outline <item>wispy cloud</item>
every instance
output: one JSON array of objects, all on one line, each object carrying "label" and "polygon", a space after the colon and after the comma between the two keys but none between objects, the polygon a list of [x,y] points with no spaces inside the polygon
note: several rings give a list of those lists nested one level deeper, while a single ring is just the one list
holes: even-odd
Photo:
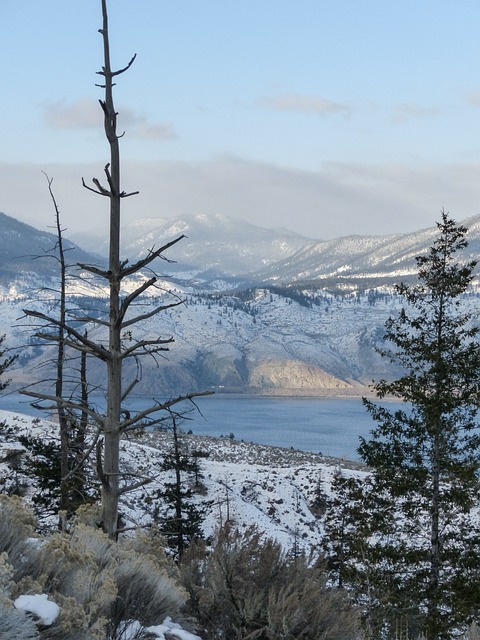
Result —
[{"label": "wispy cloud", "polygon": [[146,140],[176,140],[179,136],[175,133],[172,123],[164,123],[152,122],[145,116],[125,107],[119,114],[119,125],[128,128],[128,136]]},{"label": "wispy cloud", "polygon": [[[72,103],[58,102],[44,106],[45,119],[52,128],[67,129],[80,129],[101,127],[103,123],[103,115],[99,103],[90,99],[80,99]],[[178,138],[172,124],[151,122],[146,116],[127,107],[119,108],[119,128],[128,128],[129,136],[151,140],[172,140]]]},{"label": "wispy cloud", "polygon": [[466,97],[468,103],[473,106],[476,107],[480,107],[480,88],[479,90],[473,91],[469,93]]},{"label": "wispy cloud", "polygon": [[[479,165],[474,163],[418,166],[326,163],[315,172],[250,161],[230,156],[221,156],[205,162],[155,161],[124,161],[125,190],[140,190],[140,195],[124,201],[124,221],[130,221],[137,217],[174,217],[200,212],[220,213],[243,219],[260,226],[290,228],[313,238],[329,238],[353,234],[366,235],[413,231],[433,225],[443,206],[457,219],[462,220],[477,213],[477,205],[480,200]],[[28,165],[0,163],[0,192],[2,196],[2,211],[37,226],[54,223],[42,169],[55,177],[55,195],[62,206],[62,222],[70,233],[107,224],[104,198],[91,198],[91,193],[81,187],[80,177],[101,176],[101,169],[98,164]]]},{"label": "wispy cloud", "polygon": [[45,119],[50,127],[64,129],[89,128],[101,126],[102,122],[102,113],[98,102],[88,99],[80,99],[72,103],[58,102],[50,104],[44,105],[44,109]]},{"label": "wispy cloud", "polygon": [[276,96],[266,97],[262,98],[258,103],[262,106],[273,110],[282,111],[292,111],[308,113],[313,113],[325,117],[339,114],[345,116],[351,115],[351,107],[348,105],[332,101],[319,96],[303,94],[290,93]]},{"label": "wispy cloud", "polygon": [[393,111],[391,119],[394,124],[404,124],[413,119],[417,119],[430,118],[438,114],[439,109],[435,107],[427,107],[412,103],[404,103],[396,106]]}]

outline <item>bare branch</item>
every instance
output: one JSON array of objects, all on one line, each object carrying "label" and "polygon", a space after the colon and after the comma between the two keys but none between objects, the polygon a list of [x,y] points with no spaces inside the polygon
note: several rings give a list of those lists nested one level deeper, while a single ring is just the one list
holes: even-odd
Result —
[{"label": "bare branch", "polygon": [[[71,347],[71,348],[80,353],[86,353],[94,356],[105,362],[109,361],[109,351],[102,345],[97,346],[95,342],[93,347],[80,344],[76,341],[65,338],[64,341],[65,346]],[[58,337],[52,334],[38,332],[33,335],[39,338],[48,341],[53,344],[59,341]]]},{"label": "bare branch", "polygon": [[132,325],[156,315],[162,311],[184,304],[184,300],[178,302],[169,304],[164,306],[157,307],[151,311],[126,321],[122,325],[122,329]]},{"label": "bare branch", "polygon": [[124,317],[129,307],[134,300],[157,281],[157,277],[152,277],[144,283],[124,299],[121,306],[117,322],[121,326]]},{"label": "bare branch", "polygon": [[119,494],[120,496],[125,494],[126,493],[133,491],[153,481],[153,478],[149,477],[145,477],[133,484],[124,486],[119,489]]},{"label": "bare branch", "polygon": [[101,269],[92,265],[88,265],[83,263],[78,263],[78,267],[85,270],[100,276],[108,280],[110,279],[111,275],[109,271]]},{"label": "bare branch", "polygon": [[139,380],[138,378],[134,378],[127,388],[122,394],[122,399],[121,397],[122,402],[126,399],[136,385],[138,384]]},{"label": "bare branch", "polygon": [[36,405],[41,409],[47,411],[56,410],[58,405],[59,404],[68,409],[84,411],[98,424],[102,430],[104,426],[104,418],[99,413],[88,407],[86,407],[82,404],[74,401],[65,399],[57,396],[34,391],[30,391],[26,389],[21,389],[20,393],[26,396],[35,398],[40,401],[45,400],[54,403],[50,406],[42,407],[44,406]]},{"label": "bare branch", "polygon": [[168,410],[173,406],[184,401],[189,401],[196,406],[193,400],[194,398],[208,396],[214,393],[210,391],[204,392],[197,392],[176,397],[165,402],[159,403],[158,402],[152,406],[138,413],[134,416],[122,422],[121,431],[125,431],[145,418],[146,418],[157,412]]},{"label": "bare branch", "polygon": [[[96,355],[103,360],[108,360],[110,356],[109,352],[101,345],[99,345],[71,327],[67,324],[40,312],[32,310],[23,310],[26,316],[31,317],[35,317],[55,326],[62,328],[71,336],[73,336],[80,344],[70,341],[68,345],[83,351],[85,347],[90,353],[92,353]],[[48,340],[57,341],[55,335],[39,332],[37,336]]]},{"label": "bare branch", "polygon": [[69,314],[70,319],[77,322],[97,324],[103,326],[109,326],[109,322],[105,320],[96,317],[90,316],[78,316],[73,314]]},{"label": "bare branch", "polygon": [[122,270],[122,277],[125,277],[126,275],[130,275],[140,270],[150,264],[154,260],[159,257],[168,262],[172,262],[173,261],[161,255],[165,251],[186,237],[183,233],[182,235],[173,240],[156,250],[152,248],[147,256],[126,269]]},{"label": "bare branch", "polygon": [[[113,71],[107,72],[103,66],[102,71],[95,72],[99,75],[106,77],[112,78],[125,72],[131,67],[134,62],[136,58],[137,54],[135,53],[127,65],[123,68],[119,70],[112,72]],[[98,30],[103,36],[104,32],[103,29]],[[101,84],[96,86],[102,86]]]},{"label": "bare branch", "polygon": [[141,192],[137,191],[136,191],[128,193],[124,191],[123,191],[119,194],[121,198],[124,198],[132,196],[137,195]]},{"label": "bare branch", "polygon": [[138,352],[145,354],[151,354],[158,353],[162,351],[169,351],[168,347],[162,347],[161,345],[174,343],[174,339],[175,338],[171,337],[166,339],[161,339],[143,340],[138,342],[133,346],[129,348],[124,350],[121,355],[121,359],[125,359],[134,355],[138,355]]},{"label": "bare branch", "polygon": [[95,185],[101,194],[110,197],[111,193],[111,192],[101,185],[100,181],[96,178],[92,178],[92,181]]},{"label": "bare branch", "polygon": [[83,177],[82,179],[82,186],[88,190],[92,191],[92,192],[103,196],[110,197],[110,196],[109,192],[102,187],[96,178],[93,178],[92,181],[94,184],[98,185],[99,190],[93,188],[87,185]]},{"label": "bare branch", "polygon": [[[90,446],[86,450],[83,456],[78,462],[69,472],[66,476],[62,478],[62,483],[67,482],[71,478],[80,470],[81,470],[84,464],[89,458],[93,450],[96,446],[100,436],[101,431],[97,426],[97,430],[95,435]],[[86,408],[82,406],[82,410]]]}]

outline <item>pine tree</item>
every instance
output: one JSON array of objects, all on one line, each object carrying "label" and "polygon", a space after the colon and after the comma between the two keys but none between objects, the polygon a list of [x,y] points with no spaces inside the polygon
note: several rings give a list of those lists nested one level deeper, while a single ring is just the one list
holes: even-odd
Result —
[{"label": "pine tree", "polygon": [[[323,542],[323,549],[331,580],[339,589],[346,588],[351,598],[360,608],[362,612],[364,630],[367,638],[380,638],[382,629],[390,624],[398,629],[398,622],[403,616],[407,596],[402,588],[400,572],[392,570],[391,558],[393,545],[397,542],[393,536],[396,529],[394,506],[383,495],[374,490],[370,477],[362,478],[337,474],[332,483],[332,495],[329,500],[324,520],[325,535]],[[396,640],[401,636],[395,635]]]},{"label": "pine tree", "polygon": [[387,497],[396,510],[396,544],[388,546],[388,564],[402,579],[401,587],[409,594],[410,601],[405,616],[418,621],[427,640],[450,638],[452,629],[464,622],[480,608],[480,596],[478,590],[478,564],[472,551],[479,540],[470,514],[479,496],[479,459],[480,437],[476,429],[480,379],[480,345],[477,339],[479,329],[474,325],[470,314],[462,312],[461,302],[471,283],[476,262],[459,263],[456,254],[467,246],[466,229],[443,212],[441,222],[437,223],[439,235],[426,255],[417,258],[418,280],[414,285],[400,284],[395,289],[405,298],[406,308],[386,323],[386,339],[392,346],[381,353],[403,367],[404,374],[392,382],[382,380],[373,386],[379,399],[393,397],[403,401],[403,407],[395,411],[366,399],[364,404],[377,424],[368,442],[362,439],[359,451],[362,458],[373,470],[373,495]]},{"label": "pine tree", "polygon": [[174,481],[165,483],[163,491],[159,492],[158,497],[162,498],[167,508],[166,518],[162,526],[162,532],[169,544],[174,550],[177,558],[181,559],[184,552],[192,540],[197,540],[203,538],[202,525],[205,514],[205,506],[194,504],[193,499],[193,492],[185,476],[195,475],[195,483],[198,487],[199,468],[198,460],[186,451],[182,441],[177,422],[177,418],[172,412],[172,429],[173,439],[171,452],[165,455],[162,466],[163,471],[174,471]]}]

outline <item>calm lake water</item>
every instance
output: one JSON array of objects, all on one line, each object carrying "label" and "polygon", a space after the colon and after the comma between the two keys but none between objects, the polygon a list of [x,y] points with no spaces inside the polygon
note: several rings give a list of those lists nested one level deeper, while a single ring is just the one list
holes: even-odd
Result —
[{"label": "calm lake water", "polygon": [[[248,396],[215,396],[197,398],[196,402],[201,412],[192,411],[181,425],[184,431],[191,430],[194,434],[229,437],[232,433],[237,440],[291,448],[354,460],[359,458],[356,451],[359,443],[359,436],[368,437],[370,430],[376,426],[363,406],[360,398],[288,398]],[[29,406],[24,397],[13,394],[0,397],[0,409],[19,412],[37,416],[42,414]],[[135,399],[132,403],[132,407],[139,408],[149,406],[152,401],[145,399]]]},{"label": "calm lake water", "polygon": [[218,436],[233,433],[236,439],[296,449],[350,459],[358,458],[356,451],[359,435],[367,437],[374,424],[364,408],[360,398],[278,398],[240,397],[234,398],[220,397],[218,398],[203,398],[199,405],[204,417],[193,415],[192,425],[188,425],[192,432]]}]

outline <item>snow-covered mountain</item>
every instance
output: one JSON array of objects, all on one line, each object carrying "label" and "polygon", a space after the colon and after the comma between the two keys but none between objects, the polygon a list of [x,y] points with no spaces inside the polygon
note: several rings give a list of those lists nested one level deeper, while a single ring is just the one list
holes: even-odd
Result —
[{"label": "snow-covered mountain", "polygon": [[[290,290],[274,290],[256,288],[238,295],[214,295],[194,290],[174,290],[174,294],[185,300],[184,304],[149,318],[135,329],[135,339],[142,340],[173,337],[175,341],[160,360],[144,359],[141,364],[127,361],[125,367],[126,384],[137,379],[136,394],[167,397],[187,392],[213,389],[224,392],[300,395],[357,394],[374,379],[392,376],[391,365],[375,351],[382,344],[384,323],[388,316],[400,309],[402,301],[391,292],[370,291],[363,294],[333,295],[321,291],[301,295]],[[20,357],[10,373],[17,385],[33,381],[45,372],[36,366],[48,357],[48,353],[32,335],[34,327],[29,328],[25,319],[17,323],[25,306],[54,311],[50,301],[8,298],[8,303],[0,305],[0,331],[7,331],[9,345],[18,348]],[[90,358],[87,366],[92,385],[102,384],[105,379],[104,365]],[[154,307],[165,304],[165,297],[153,297],[142,302],[142,313],[148,314]],[[105,339],[103,327],[89,329],[89,337],[99,340]],[[474,309],[478,307],[478,294],[465,298],[465,304]],[[101,302],[83,298],[74,302],[94,306],[98,311]]]},{"label": "snow-covered mountain", "polygon": [[[0,212],[0,284],[4,287],[21,285],[25,288],[43,285],[52,278],[58,278],[58,263],[55,258],[57,242],[57,236],[53,233],[41,231],[14,218]],[[97,255],[88,253],[71,241],[64,239],[64,245],[65,257],[68,264],[74,264],[78,262],[97,264],[103,259]]]},{"label": "snow-covered mountain", "polygon": [[[384,321],[403,304],[393,293],[392,284],[414,275],[414,257],[426,251],[434,238],[434,228],[412,234],[383,237],[351,237],[325,242],[311,242],[301,246],[305,239],[282,231],[263,230],[221,217],[197,216],[192,222],[165,222],[162,233],[156,221],[147,237],[147,222],[131,226],[123,236],[134,256],[183,234],[189,235],[190,279],[185,265],[177,254],[183,241],[172,247],[167,256],[177,260],[178,273],[159,283],[159,289],[142,301],[142,314],[165,302],[172,295],[184,302],[180,306],[151,317],[135,327],[135,339],[173,337],[175,341],[163,358],[126,366],[126,377],[140,379],[135,392],[147,395],[160,392],[165,395],[213,388],[227,392],[313,395],[333,393],[357,393],[374,379],[392,375],[390,365],[375,352],[382,345]],[[54,270],[44,273],[34,270],[41,260],[30,260],[28,273],[23,267],[16,274],[14,258],[5,261],[0,282],[0,334],[6,333],[8,346],[17,349],[20,355],[12,374],[16,384],[31,382],[40,372],[35,366],[48,356],[33,335],[35,328],[22,318],[25,306],[51,314],[55,306]],[[92,286],[92,280],[73,278],[69,282],[71,306],[79,306],[84,313],[101,315],[106,311],[104,290]],[[475,256],[480,249],[480,221],[480,217],[467,220],[470,244],[465,257]],[[106,377],[102,365],[90,358],[89,375],[95,385]],[[31,249],[36,230],[19,226],[17,252],[23,247],[21,239],[24,230]],[[3,243],[17,222],[4,216],[0,233]],[[474,292],[464,300],[471,310],[478,308],[478,294]],[[102,339],[102,329],[89,327],[89,337]],[[53,237],[37,232],[49,248]],[[42,295],[31,292],[43,282],[45,286]],[[96,260],[95,256],[87,256],[86,262]],[[165,263],[160,261],[159,270],[165,268]]]},{"label": "snow-covered mountain", "polygon": [[[202,286],[226,287],[269,284],[325,287],[331,289],[358,290],[390,284],[412,276],[415,270],[415,257],[429,250],[436,231],[436,226],[413,233],[384,236],[351,236],[325,241],[308,238],[283,229],[266,229],[225,216],[204,214],[180,219],[166,220],[153,218],[140,220],[127,224],[122,231],[122,251],[125,256],[136,257],[181,235],[186,235],[167,255],[177,263],[168,265],[168,273],[188,279],[194,278]],[[468,230],[469,248],[464,256],[475,257],[480,253],[480,215],[463,221]],[[105,241],[83,233],[74,237],[80,245],[105,255],[107,251]]]},{"label": "snow-covered mountain", "polygon": [[[426,253],[434,240],[437,231],[436,226],[413,233],[384,236],[350,236],[322,242],[312,242],[290,256],[253,274],[253,279],[267,283],[289,283],[290,285],[307,284],[339,290],[360,290],[372,287],[388,286],[413,277],[416,272],[415,257]],[[476,259],[480,252],[480,215],[462,222],[469,231],[467,236],[469,245],[463,256],[466,259]]]},{"label": "snow-covered mountain", "polygon": [[[207,280],[225,277],[230,278],[263,268],[289,256],[312,241],[308,238],[284,229],[267,229],[218,214],[200,215],[171,219],[152,218],[136,220],[125,225],[121,233],[122,254],[134,258],[143,256],[153,247],[157,248],[177,237],[185,236],[168,255],[176,262],[168,265],[168,272],[175,274],[189,274]],[[107,240],[86,233],[74,235],[74,239],[81,245],[104,255],[108,253]]]}]

